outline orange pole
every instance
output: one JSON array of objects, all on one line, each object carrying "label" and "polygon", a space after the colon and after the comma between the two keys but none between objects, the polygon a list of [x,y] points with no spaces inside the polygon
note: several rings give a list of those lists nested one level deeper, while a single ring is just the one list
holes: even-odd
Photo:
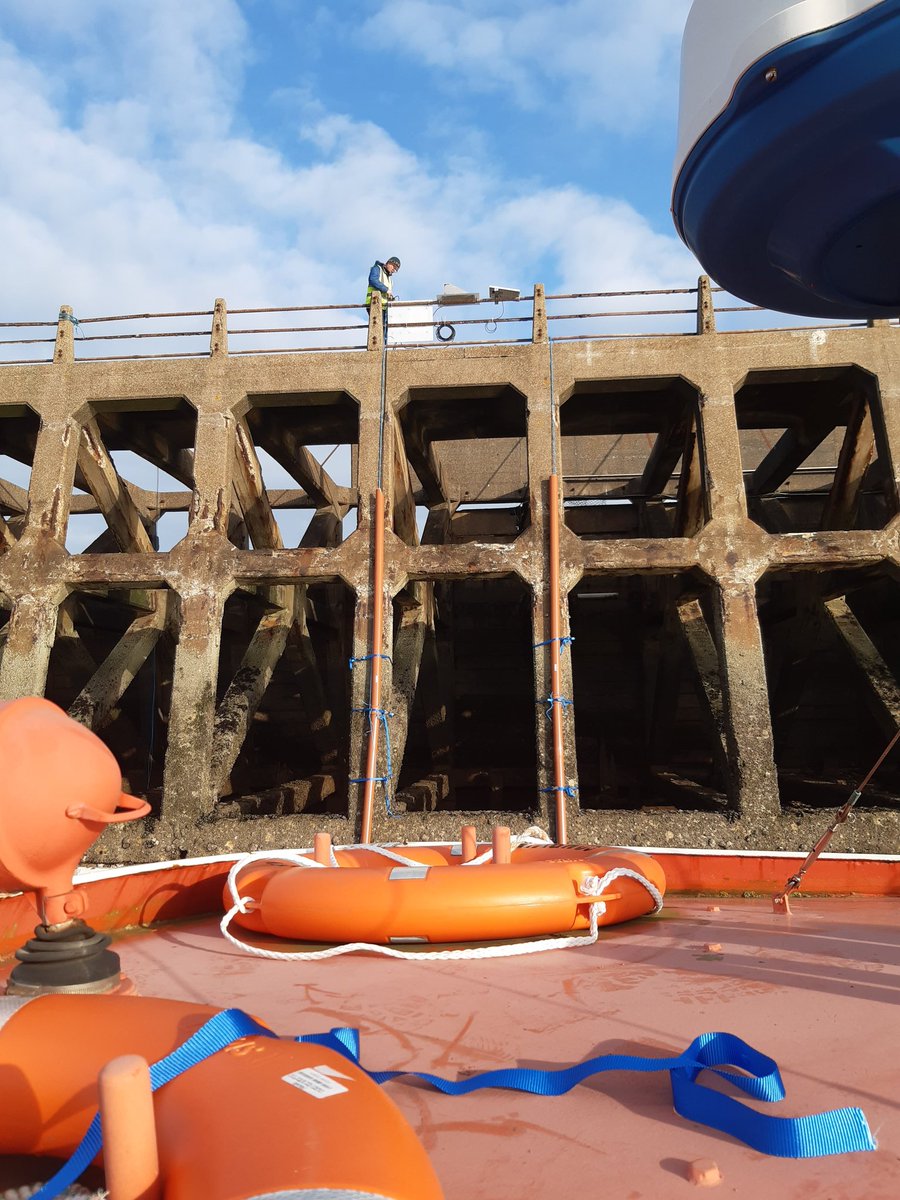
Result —
[{"label": "orange pole", "polygon": [[148,1062],[138,1055],[124,1055],[109,1062],[101,1071],[99,1077],[99,1104],[104,1137],[103,1157],[105,1174],[110,1200],[160,1200],[162,1194],[160,1182],[155,1120]]},{"label": "orange pole", "polygon": [[469,862],[476,857],[477,851],[476,827],[472,825],[464,825],[461,830],[461,856],[463,864]]},{"label": "orange pole", "polygon": [[493,863],[498,865],[509,864],[511,860],[511,832],[508,826],[494,826],[492,835]]},{"label": "orange pole", "polygon": [[567,825],[564,752],[560,679],[560,582],[559,559],[559,509],[560,497],[558,476],[554,473],[549,478],[549,492],[550,628],[552,720],[553,754],[553,779],[556,802],[556,840],[559,845],[567,845]]},{"label": "orange pole", "polygon": [[314,835],[314,861],[322,865],[327,866],[331,866],[331,861],[332,839],[330,834],[321,830]]},{"label": "orange pole", "polygon": [[[375,494],[374,547],[372,617],[372,650],[369,697],[369,708],[377,711],[381,706],[381,661],[383,634],[384,521],[384,494],[378,487]],[[379,719],[373,711],[369,715],[370,722],[361,825],[361,843],[368,843],[372,841],[375,777],[377,768]]]}]

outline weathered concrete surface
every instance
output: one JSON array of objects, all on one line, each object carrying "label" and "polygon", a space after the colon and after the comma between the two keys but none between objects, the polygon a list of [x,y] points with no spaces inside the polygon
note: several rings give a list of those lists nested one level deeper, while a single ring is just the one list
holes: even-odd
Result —
[{"label": "weathered concrete surface", "polygon": [[[697,335],[548,343],[542,288],[536,287],[532,344],[389,349],[384,357],[380,320],[373,308],[368,351],[229,357],[226,304],[217,300],[208,360],[76,362],[70,321],[62,321],[53,363],[0,368],[0,452],[33,462],[26,517],[13,487],[0,490],[0,698],[39,693],[53,674],[57,612],[68,595],[122,606],[86,694],[81,680],[67,703],[101,729],[149,654],[155,655],[152,722],[165,721],[165,762],[146,766],[156,817],[105,836],[97,857],[129,860],[310,843],[316,828],[351,842],[359,831],[361,783],[366,756],[370,654],[381,654],[384,705],[395,704],[393,784],[413,758],[427,765],[400,790],[424,810],[384,814],[380,788],[375,837],[392,839],[452,837],[462,823],[551,824],[553,754],[543,700],[550,691],[546,480],[558,468],[566,501],[620,498],[618,506],[566,507],[561,539],[562,593],[660,580],[654,603],[691,614],[679,637],[689,676],[701,689],[693,724],[707,727],[720,785],[691,784],[700,808],[671,802],[590,807],[568,800],[570,839],[671,846],[806,849],[842,798],[826,795],[819,811],[785,806],[780,795],[761,602],[778,607],[762,584],[781,575],[827,579],[831,611],[882,727],[896,717],[897,652],[874,643],[841,587],[874,570],[889,585],[900,573],[900,329],[892,327],[716,334],[708,293],[701,288]],[[529,804],[475,812],[441,807],[465,778],[446,746],[460,741],[464,687],[447,641],[454,583],[518,578],[530,600],[532,702]],[[238,818],[220,804],[244,734],[270,720],[258,707],[277,667],[305,690],[288,698],[318,758],[300,778],[259,782],[259,812],[279,790],[298,807],[318,796],[320,809]],[[108,453],[131,446],[191,488],[189,533],[167,554],[151,549],[153,524],[161,512],[185,506],[171,494],[153,509],[151,494],[120,479]],[[835,850],[896,851],[900,806],[886,785],[883,803],[856,812],[834,839]],[[380,485],[387,501],[384,602],[396,609],[380,647],[371,646],[373,496]],[[236,593],[270,605],[245,631],[250,677],[223,674],[223,623]],[[62,547],[71,506],[104,514],[120,550],[69,556]],[[305,447],[329,441],[353,444],[352,486],[337,486]],[[284,547],[275,517],[286,502],[314,510],[316,522],[300,547]],[[777,494],[754,495],[751,477],[784,482],[800,461],[812,467],[824,500],[804,499],[795,474]],[[293,498],[265,486],[253,443],[295,470]],[[616,678],[572,679],[577,643],[561,660],[563,695],[620,686]],[[578,716],[566,710],[565,786],[579,788]],[[490,762],[490,729],[477,745],[485,761],[472,778],[516,782],[515,764]],[[663,635],[644,657],[650,672],[678,669],[681,659],[662,656]],[[602,729],[579,734],[597,740],[601,791],[610,777]],[[808,389],[782,417],[779,392],[796,380]],[[358,526],[342,541],[339,522],[355,504]],[[32,457],[29,450],[27,411],[41,421]],[[419,692],[424,735],[413,738]],[[878,494],[860,508],[866,479]],[[569,634],[569,605],[562,604],[561,631]],[[458,511],[473,501],[502,508]],[[306,590],[329,585],[313,604]],[[823,434],[814,417],[821,393]],[[387,767],[382,735],[379,774]]]}]

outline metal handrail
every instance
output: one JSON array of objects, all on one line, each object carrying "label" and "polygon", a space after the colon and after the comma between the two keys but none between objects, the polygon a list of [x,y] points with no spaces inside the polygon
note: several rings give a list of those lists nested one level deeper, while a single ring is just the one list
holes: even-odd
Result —
[{"label": "metal handrail", "polygon": [[[210,325],[189,329],[135,329],[119,333],[100,330],[86,332],[83,327],[130,321],[139,323],[169,319],[214,318],[219,345],[227,338],[231,355],[285,354],[319,352],[357,352],[373,348],[355,341],[344,344],[316,344],[315,337],[323,333],[357,335],[368,330],[368,323],[326,324],[226,328],[228,316],[292,313],[366,312],[365,304],[356,303],[243,308],[175,311],[115,314],[75,318],[66,310],[58,322],[0,322],[0,330],[61,330],[67,320],[74,329],[77,361],[94,362],[208,357],[211,351],[167,348],[145,353],[83,355],[76,350],[82,343],[143,341],[210,337]],[[651,327],[626,332],[613,332],[614,327],[584,327],[575,333],[554,333],[552,341],[615,340],[664,336],[694,336],[698,331],[715,329],[715,318],[720,315],[765,312],[760,306],[737,303],[717,305],[709,297],[723,295],[723,289],[701,278],[696,287],[639,289],[546,294],[546,304],[593,299],[608,300],[635,297],[697,297],[697,306],[617,309],[606,304],[594,311],[544,311],[545,322],[605,322],[640,319],[654,322]],[[498,344],[527,344],[532,338],[510,336],[513,331],[498,328],[534,322],[537,306],[534,293],[503,301],[486,298],[457,306],[440,305],[437,300],[392,301],[391,312],[400,317],[403,309],[430,307],[434,310],[433,320],[390,321],[391,331],[436,330],[442,326],[466,328],[484,325],[487,338],[415,340],[389,344],[389,350],[456,347]],[[469,307],[531,303],[533,311],[520,315],[454,315]],[[767,327],[787,331],[858,327],[866,322],[829,322],[824,325],[773,325]],[[0,338],[0,346],[47,346],[55,341],[48,337]],[[276,336],[296,338],[303,344],[246,346],[240,340],[251,337],[266,339]],[[52,356],[0,360],[0,365],[36,365],[54,360]],[[657,329],[659,318],[672,317],[674,328]],[[697,315],[697,328],[684,329],[684,319]],[[720,333],[751,332],[747,329],[720,329]],[[705,302],[706,316],[700,312]]]}]

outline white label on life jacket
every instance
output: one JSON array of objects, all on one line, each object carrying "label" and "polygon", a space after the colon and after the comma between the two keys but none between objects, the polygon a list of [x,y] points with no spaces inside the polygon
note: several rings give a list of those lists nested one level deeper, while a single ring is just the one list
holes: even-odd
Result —
[{"label": "white label on life jacket", "polygon": [[348,1076],[344,1075],[330,1067],[324,1065],[317,1067],[300,1069],[283,1077],[284,1081],[317,1099],[325,1098],[349,1091],[338,1079],[350,1080]]}]

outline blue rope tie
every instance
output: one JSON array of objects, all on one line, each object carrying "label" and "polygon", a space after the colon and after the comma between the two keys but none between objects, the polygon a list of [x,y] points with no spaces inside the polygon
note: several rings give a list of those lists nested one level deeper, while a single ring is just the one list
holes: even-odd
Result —
[{"label": "blue rope tie", "polygon": [[80,327],[81,323],[78,318],[71,314],[60,311],[58,318],[58,322],[69,322],[74,326],[73,335],[79,335],[84,338],[84,334]]},{"label": "blue rope tie", "polygon": [[554,642],[559,641],[561,651],[571,645],[575,640],[574,636],[567,635],[562,637],[548,639],[534,644],[534,649],[550,645]]},{"label": "blue rope tie", "polygon": [[559,696],[547,696],[541,701],[536,701],[537,704],[546,703],[545,715],[549,721],[552,719],[553,704],[559,704],[564,711],[575,706],[572,700]]},{"label": "blue rope tie", "polygon": [[[408,1071],[368,1072],[370,1078],[380,1085],[405,1075],[423,1081],[446,1095],[459,1096],[487,1088],[501,1088],[549,1097],[563,1095],[589,1077],[606,1071],[669,1072],[675,1111],[684,1118],[728,1134],[763,1154],[791,1158],[807,1158],[876,1149],[875,1142],[860,1108],[845,1108],[807,1116],[788,1118],[762,1114],[731,1097],[696,1082],[698,1074],[708,1069],[753,1099],[772,1102],[785,1098],[785,1091],[776,1062],[729,1033],[705,1033],[696,1038],[682,1055],[660,1058],[615,1054],[602,1055],[571,1066],[552,1069],[508,1068],[479,1073],[455,1082],[427,1073]],[[327,1046],[360,1066],[358,1030],[338,1028],[327,1034],[307,1035],[296,1040]],[[736,1067],[746,1075],[723,1069],[727,1066]]]},{"label": "blue rope tie", "polygon": [[388,662],[393,662],[390,656],[382,654],[373,654],[357,657],[351,657],[348,661],[350,670],[352,671],[357,663],[369,661],[375,659],[382,659]]},{"label": "blue rope tie", "polygon": [[368,718],[370,731],[373,716],[381,722],[384,733],[385,745],[385,764],[386,776],[364,777],[350,779],[349,782],[355,784],[365,783],[370,781],[383,784],[385,789],[385,803],[387,815],[392,818],[398,818],[402,815],[393,810],[390,788],[392,780],[392,756],[388,718],[394,717],[394,713],[381,708],[363,707],[350,710],[356,713],[365,713]]},{"label": "blue rope tie", "polygon": [[577,788],[571,786],[561,785],[557,785],[539,789],[539,793],[552,793],[561,792],[570,798],[575,799],[577,795]]}]

